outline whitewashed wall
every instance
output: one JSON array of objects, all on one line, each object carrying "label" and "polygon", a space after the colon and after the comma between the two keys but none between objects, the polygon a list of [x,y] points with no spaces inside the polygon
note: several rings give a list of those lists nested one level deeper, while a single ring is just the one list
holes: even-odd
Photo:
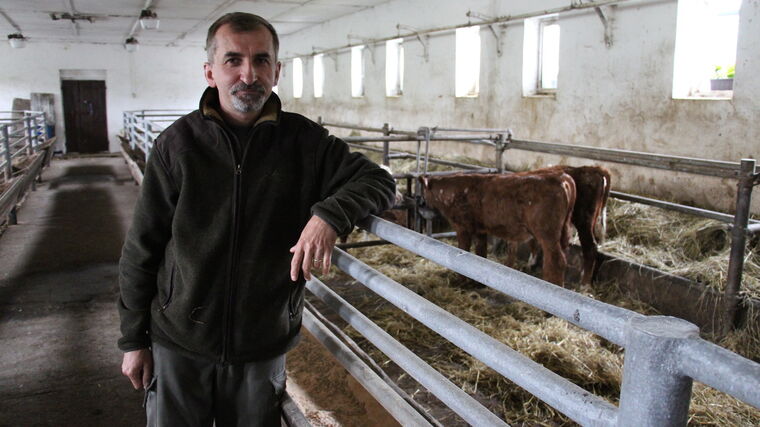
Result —
[{"label": "whitewashed wall", "polygon": [[129,53],[121,46],[109,45],[28,43],[25,49],[11,49],[7,43],[0,43],[0,58],[2,74],[0,78],[0,111],[10,110],[13,98],[29,98],[32,92],[51,93],[55,95],[57,150],[64,151],[65,137],[60,77],[60,69],[87,70],[105,70],[106,80],[106,104],[108,123],[109,146],[111,151],[117,151],[119,146],[117,135],[122,127],[122,111],[141,109],[197,109],[199,97],[206,86],[202,70],[205,54],[201,47],[170,48],[143,46],[136,52]]},{"label": "whitewashed wall", "polygon": [[[454,32],[432,34],[429,39],[429,59],[424,61],[422,45],[414,37],[405,41],[406,56],[405,93],[401,98],[384,97],[384,45],[378,45],[367,54],[365,98],[350,97],[350,51],[340,52],[335,58],[325,57],[325,97],[315,100],[312,95],[312,61],[305,58],[304,97],[292,99],[291,61],[286,61],[279,91],[286,108],[311,117],[380,127],[385,121],[399,129],[415,129],[420,126],[511,127],[518,138],[732,161],[760,155],[760,57],[760,0],[744,0],[742,5],[733,100],[693,100],[671,99],[677,6],[674,0],[633,0],[616,6],[612,12],[614,45],[605,47],[603,25],[593,10],[560,14],[561,35],[559,87],[556,99],[521,96],[523,23],[517,21],[496,29],[503,33],[502,56],[496,56],[495,39],[486,28],[481,31],[482,42],[480,96],[475,99],[454,98]],[[398,34],[397,23],[421,29],[467,23],[466,11],[470,10],[492,16],[513,15],[569,5],[569,1],[531,0],[501,1],[399,0],[282,38],[281,58],[305,55],[316,49],[347,45],[347,34],[364,38],[388,37]],[[611,164],[615,189],[660,197],[728,211],[734,210],[735,181]],[[525,168],[559,163],[588,164],[584,160],[508,150],[506,157],[508,167]],[[444,145],[437,150],[490,160],[492,153],[480,147]],[[760,195],[755,194],[752,211],[760,213]]]}]

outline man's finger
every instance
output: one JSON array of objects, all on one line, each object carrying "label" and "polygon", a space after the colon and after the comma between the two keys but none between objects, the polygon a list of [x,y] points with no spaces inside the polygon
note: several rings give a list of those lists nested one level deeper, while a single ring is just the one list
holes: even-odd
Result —
[{"label": "man's finger", "polygon": [[323,275],[328,275],[331,264],[331,259],[332,251],[329,251],[324,254],[324,258],[322,264],[323,265],[322,272]]},{"label": "man's finger", "polygon": [[310,247],[306,245],[306,248],[303,254],[302,264],[301,266],[305,280],[310,280],[311,278],[312,251]]},{"label": "man's finger", "polygon": [[298,271],[300,267],[302,259],[303,252],[297,247],[291,248],[291,252],[295,253],[294,254],[291,263],[290,275],[293,282],[297,281],[298,277]]},{"label": "man's finger", "polygon": [[135,372],[128,376],[128,377],[134,388],[134,389],[139,390],[141,386],[141,377],[140,379],[141,372]]}]

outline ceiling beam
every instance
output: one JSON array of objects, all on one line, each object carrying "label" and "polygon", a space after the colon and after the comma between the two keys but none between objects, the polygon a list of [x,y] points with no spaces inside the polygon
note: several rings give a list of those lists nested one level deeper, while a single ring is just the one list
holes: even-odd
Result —
[{"label": "ceiling beam", "polygon": [[211,11],[207,16],[200,20],[194,25],[189,29],[182,33],[174,40],[166,45],[168,47],[176,46],[176,43],[182,40],[189,34],[196,30],[202,25],[206,25],[209,20],[214,16],[221,10],[225,8],[238,1],[239,0],[227,0],[224,1]]},{"label": "ceiling beam", "polygon": [[[76,9],[75,9],[73,4],[73,0],[64,0],[65,5],[68,9],[69,13],[72,17],[77,16],[77,14]],[[77,22],[73,19],[71,19],[71,24],[72,30],[75,36],[79,37],[79,28]]]},{"label": "ceiling beam", "polygon": [[22,33],[22,30],[4,11],[0,10],[0,15],[2,15],[9,24],[15,29],[17,33]]}]

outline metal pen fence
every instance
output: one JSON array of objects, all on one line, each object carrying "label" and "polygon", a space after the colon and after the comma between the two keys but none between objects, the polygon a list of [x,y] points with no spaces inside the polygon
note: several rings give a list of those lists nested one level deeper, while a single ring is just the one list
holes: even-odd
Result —
[{"label": "metal pen fence", "polygon": [[[19,200],[30,187],[34,189],[35,181],[44,165],[48,163],[52,154],[50,147],[54,139],[47,136],[45,122],[45,113],[30,111],[1,111],[0,116],[0,167],[3,172],[0,176],[0,182],[5,186],[0,198],[0,218],[7,218],[6,222],[11,225],[16,224],[16,206]],[[17,166],[23,166],[18,171],[13,169]],[[24,159],[29,161],[24,165]]]},{"label": "metal pen fence", "polygon": [[[334,264],[377,294],[460,348],[577,422],[584,425],[685,426],[693,379],[724,392],[760,409],[760,365],[700,338],[696,326],[683,320],[665,316],[644,316],[629,310],[603,303],[445,244],[434,239],[370,215],[358,225],[385,241],[394,244],[607,339],[625,349],[622,387],[618,406],[592,394],[480,331],[337,248],[333,252]],[[397,341],[314,277],[305,285],[310,292],[330,307],[381,351],[465,420],[474,425],[506,425],[503,421]],[[402,425],[432,425],[431,420],[400,399],[388,395],[392,390],[382,384],[383,380],[364,369],[363,364],[328,330],[311,309],[307,308],[304,315],[304,326],[323,343]],[[150,148],[141,132],[153,132],[154,126],[136,121],[148,116],[126,119],[124,123],[144,130],[124,131],[130,142]],[[421,143],[420,133],[404,133],[402,137]],[[390,151],[386,145],[384,152],[386,160],[405,153]],[[423,131],[422,136],[427,144],[434,140],[433,131]],[[385,137],[396,133],[385,125]],[[497,139],[506,145],[510,139],[506,135]],[[418,156],[418,169],[422,167]]]},{"label": "metal pen fence", "polygon": [[[760,365],[702,339],[696,326],[683,320],[666,316],[644,316],[629,310],[607,304],[514,270],[371,215],[359,223],[362,228],[387,241],[605,338],[625,349],[622,386],[618,406],[590,393],[489,336],[339,249],[334,249],[333,258],[335,265],[377,294],[480,361],[575,421],[583,425],[654,426],[681,426],[686,424],[693,379],[728,394],[760,409]],[[307,289],[333,309],[346,321],[398,365],[472,425],[504,425],[501,421],[489,420],[481,405],[459,390],[453,392],[447,383],[428,371],[429,365],[415,363],[415,356],[315,278],[307,283]]]},{"label": "metal pen fence", "polygon": [[45,112],[23,111],[0,111],[0,135],[1,139],[0,150],[0,167],[3,171],[2,179],[9,182],[13,176],[13,160],[25,155],[32,155],[43,142],[47,140],[45,125]]},{"label": "metal pen fence", "polygon": [[143,110],[125,111],[123,114],[123,130],[124,136],[129,142],[131,149],[143,152],[146,161],[157,137],[166,127],[180,117],[188,113],[190,110],[164,110],[155,109],[151,110]]},{"label": "metal pen fence", "polygon": [[[740,302],[739,294],[744,263],[747,239],[748,234],[760,232],[760,221],[749,219],[750,201],[753,188],[760,183],[760,176],[754,159],[743,159],[739,162],[732,162],[647,153],[625,150],[523,140],[514,138],[511,129],[475,129],[432,127],[420,127],[417,132],[395,130],[387,123],[378,128],[341,123],[328,122],[319,117],[319,124],[331,127],[382,133],[384,136],[353,136],[344,138],[352,147],[374,151],[382,150],[384,164],[390,165],[390,159],[414,156],[417,160],[416,171],[412,173],[395,175],[407,179],[407,192],[411,191],[411,178],[427,173],[428,163],[441,163],[471,171],[478,166],[455,162],[444,162],[430,157],[430,141],[451,141],[490,146],[494,148],[494,172],[503,172],[504,152],[511,149],[569,156],[607,162],[737,180],[736,211],[733,215],[616,191],[609,192],[611,197],[720,221],[728,224],[731,228],[731,247],[728,270],[724,292],[723,323],[723,334],[728,333],[735,323]],[[389,149],[392,142],[417,142],[416,155]],[[383,142],[383,149],[357,144],[360,142]],[[461,135],[464,131],[472,135]],[[419,224],[415,229],[420,230]]]}]

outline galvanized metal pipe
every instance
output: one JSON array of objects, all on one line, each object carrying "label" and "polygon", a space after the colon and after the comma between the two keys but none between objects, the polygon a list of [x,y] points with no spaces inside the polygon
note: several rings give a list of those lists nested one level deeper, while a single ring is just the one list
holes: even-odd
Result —
[{"label": "galvanized metal pipe", "polygon": [[397,421],[403,425],[418,426],[430,426],[426,419],[413,408],[383,380],[360,359],[307,309],[303,310],[303,324],[315,338],[323,344],[336,358],[341,364]]},{"label": "galvanized metal pipe", "polygon": [[734,216],[729,214],[692,207],[680,204],[663,201],[646,197],[633,195],[616,191],[610,191],[610,196],[620,200],[624,200],[676,211],[728,223],[732,223],[734,220]]},{"label": "galvanized metal pipe", "polygon": [[673,427],[686,425],[691,394],[692,378],[683,373],[678,367],[680,355],[679,348],[689,339],[699,339],[699,330],[696,325],[681,319],[665,316],[650,316],[643,318],[632,318],[627,326],[627,335],[618,421],[618,426],[645,427]]},{"label": "galvanized metal pipe", "polygon": [[[416,380],[469,423],[476,426],[507,425],[471,397],[379,327],[355,308],[317,279],[314,278],[306,283],[307,289],[323,301],[359,332]],[[346,253],[335,249],[334,254],[342,253]]]},{"label": "galvanized metal pipe", "polygon": [[[587,425],[609,425],[616,420],[616,407],[605,400],[590,393],[491,337],[368,266],[340,249],[334,249],[333,260],[336,266],[359,281],[382,297],[485,364],[577,422]],[[436,241],[426,236],[427,240]]]},{"label": "galvanized metal pipe", "polygon": [[12,161],[10,141],[9,133],[8,128],[9,125],[3,125],[2,127],[3,145],[4,149],[5,165],[5,179],[7,183],[12,177]]},{"label": "galvanized metal pipe", "polygon": [[34,144],[32,126],[32,120],[31,116],[27,116],[25,120],[27,133],[26,138],[27,143],[28,141],[27,148],[27,155],[31,156],[34,152]]},{"label": "galvanized metal pipe", "polygon": [[[337,244],[336,247],[343,249],[349,249],[367,247],[391,244],[391,243],[385,240],[372,240],[370,241],[366,241],[345,243]],[[447,238],[451,238],[456,237],[456,232],[445,232],[432,234],[429,236],[435,239]]]},{"label": "galvanized metal pipe", "polygon": [[629,318],[641,315],[632,311],[604,303],[563,288],[446,244],[374,216],[370,216],[359,222],[359,226],[386,240],[497,290],[570,322],[582,328],[597,334],[621,346],[625,344],[624,328]]},{"label": "galvanized metal pipe", "polygon": [[437,126],[432,128],[433,132],[443,131],[444,132],[452,131],[455,132],[491,133],[507,133],[511,130],[507,129],[485,128],[474,128],[470,129],[464,128],[445,128]]},{"label": "galvanized metal pipe", "polygon": [[286,390],[283,392],[283,396],[281,400],[282,417],[288,427],[311,427],[311,424],[298,407]]},{"label": "galvanized metal pipe", "polygon": [[760,409],[760,364],[756,363],[717,345],[701,339],[690,339],[679,346],[679,361],[678,368],[686,375],[704,384],[731,395],[744,402]]},{"label": "galvanized metal pipe", "polygon": [[734,218],[733,227],[731,231],[731,249],[724,298],[724,309],[722,331],[725,335],[733,329],[739,302],[738,293],[740,288],[744,261],[744,254],[746,247],[747,227],[748,223],[751,197],[754,183],[755,159],[741,159],[741,173],[737,186],[736,212]]},{"label": "galvanized metal pipe", "polygon": [[754,223],[756,224],[752,224],[747,227],[747,233],[750,234],[754,234],[760,232],[760,223]]},{"label": "galvanized metal pipe", "polygon": [[578,157],[624,164],[628,164],[666,170],[685,172],[709,176],[737,178],[739,174],[739,164],[732,162],[708,160],[666,155],[658,155],[647,153],[616,149],[609,149],[593,147],[512,139],[507,148]]},{"label": "galvanized metal pipe", "polygon": [[[432,157],[428,160],[432,163],[455,167],[458,167],[466,169],[483,169],[483,166],[464,163],[444,160],[438,159]],[[389,156],[392,158],[415,158],[414,154],[403,152],[395,152]],[[363,145],[358,147],[364,147]]]}]

